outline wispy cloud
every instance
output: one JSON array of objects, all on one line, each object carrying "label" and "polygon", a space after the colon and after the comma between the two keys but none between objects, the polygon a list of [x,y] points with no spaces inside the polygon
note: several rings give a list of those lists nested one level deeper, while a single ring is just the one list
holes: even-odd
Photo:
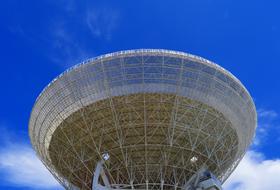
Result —
[{"label": "wispy cloud", "polygon": [[92,56],[92,55],[88,49],[83,46],[85,45],[78,41],[76,36],[65,22],[61,21],[56,21],[58,22],[53,23],[52,27],[50,27],[50,54],[48,57],[54,62],[58,64],[64,68],[62,69],[68,68],[73,65],[78,63],[79,62]]},{"label": "wispy cloud", "polygon": [[271,133],[280,133],[280,130],[278,124],[278,119],[279,114],[275,111],[274,110],[264,109],[262,108],[257,110],[258,116],[258,126],[256,132],[256,136],[253,143],[254,146],[261,146],[266,143],[267,138],[269,137]]},{"label": "wispy cloud", "polygon": [[98,8],[93,7],[87,10],[86,21],[87,25],[91,32],[94,36],[99,38],[103,38],[106,40],[110,40],[112,36],[114,30],[117,28],[120,16],[119,12],[117,10],[110,8],[106,8],[104,7]]},{"label": "wispy cloud", "polygon": [[0,155],[0,168],[1,186],[12,187],[24,187],[30,189],[53,189],[57,190],[62,188],[50,173],[36,156],[35,153],[29,145],[25,144],[21,144],[15,143],[17,140],[12,137],[7,133],[5,133],[6,129],[1,126],[1,132],[5,132],[1,136],[6,138],[0,138],[1,142]]},{"label": "wispy cloud", "polygon": [[265,118],[266,119],[273,119],[277,117],[278,115],[278,113],[273,110],[270,110],[260,109],[256,112],[258,112],[258,115],[259,119]]},{"label": "wispy cloud", "polygon": [[35,29],[19,23],[15,23],[10,28],[10,32],[20,37],[26,41],[31,42],[36,50],[51,61],[62,67],[63,70],[88,58],[95,56],[95,52],[98,51],[97,46],[98,43],[108,43],[113,37],[116,30],[120,24],[121,16],[120,11],[116,8],[103,5],[97,5],[90,1],[79,3],[73,0],[60,0],[56,1],[47,1],[53,6],[60,11],[60,14],[56,14],[48,20],[41,23],[40,27],[35,27]]},{"label": "wispy cloud", "polygon": [[263,190],[267,189],[272,190],[278,190],[280,186],[280,182],[279,178],[280,174],[280,159],[273,160],[269,160],[265,159],[264,155],[260,153],[252,151],[249,151],[245,156],[241,162],[233,173],[229,178],[224,185],[225,190]]},{"label": "wispy cloud", "polygon": [[72,12],[76,10],[77,4],[76,6],[77,1],[73,0],[55,0],[57,1],[50,0],[50,3],[55,4],[55,5],[60,7],[64,9],[64,10],[68,12]]},{"label": "wispy cloud", "polygon": [[[50,25],[49,29],[50,41],[50,49],[51,53],[49,57],[51,60],[63,66],[64,69],[69,67],[79,62],[96,55],[94,53],[96,50],[93,45],[96,39],[103,40],[104,42],[112,40],[113,33],[119,25],[120,16],[120,12],[116,9],[111,7],[97,6],[90,4],[85,6],[75,7],[75,3],[71,0],[66,2],[61,0],[60,6],[66,11],[64,17],[53,21]],[[89,40],[93,41],[89,47],[88,41]],[[88,40],[84,39],[83,36],[87,36]]]}]

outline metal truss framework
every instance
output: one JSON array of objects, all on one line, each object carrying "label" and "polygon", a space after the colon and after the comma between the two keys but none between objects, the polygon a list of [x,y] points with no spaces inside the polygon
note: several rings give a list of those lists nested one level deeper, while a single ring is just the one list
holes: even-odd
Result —
[{"label": "metal truss framework", "polygon": [[256,127],[256,113],[253,101],[244,86],[231,74],[219,66],[204,59],[184,53],[162,50],[134,50],[105,55],[88,61],[69,70],[54,80],[39,96],[32,111],[29,127],[29,132],[32,143],[39,156],[47,167],[66,189],[90,189],[93,172],[97,162],[102,158],[102,154],[108,153],[111,157],[105,164],[106,173],[112,187],[126,189],[180,189],[188,179],[204,164],[223,182],[237,165],[251,141]]},{"label": "metal truss framework", "polygon": [[[220,113],[208,106],[192,100],[171,95],[159,94],[135,94],[135,95],[116,97],[97,102],[80,110],[69,117],[61,124],[53,135],[49,150],[51,160],[57,171],[69,181],[82,189],[90,189],[94,167],[104,153],[108,153],[111,157],[106,163],[106,170],[112,185],[119,188],[140,189],[159,189],[161,186],[180,189],[189,177],[193,175],[204,163],[218,176],[224,173],[234,159],[238,146],[236,133],[232,128],[230,122]],[[196,162],[190,162],[193,157],[197,158]]]}]

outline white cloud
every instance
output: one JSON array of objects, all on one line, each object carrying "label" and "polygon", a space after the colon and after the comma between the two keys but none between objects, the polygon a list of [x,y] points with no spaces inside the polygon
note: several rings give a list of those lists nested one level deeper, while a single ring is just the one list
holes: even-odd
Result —
[{"label": "white cloud", "polygon": [[2,146],[0,150],[0,169],[1,185],[23,187],[31,189],[62,189],[58,183],[50,173],[36,156],[33,150],[27,145],[13,144],[11,140],[7,142],[2,142]]},{"label": "white cloud", "polygon": [[[280,189],[280,159],[276,159],[272,160],[266,159],[264,155],[256,150],[268,143],[272,143],[271,136],[279,133],[278,120],[279,115],[276,111],[272,110],[264,109],[257,109],[258,117],[258,126],[256,132],[256,136],[254,140],[253,149],[256,151],[249,151],[245,156],[231,176],[229,177],[228,181],[224,184],[225,190],[263,190],[267,189],[272,190],[276,190]],[[269,137],[271,140],[267,141]]]},{"label": "white cloud", "polygon": [[249,151],[245,156],[236,169],[226,182],[224,185],[224,189],[227,190],[280,190],[280,159],[272,160],[266,160],[262,154],[253,151]]}]

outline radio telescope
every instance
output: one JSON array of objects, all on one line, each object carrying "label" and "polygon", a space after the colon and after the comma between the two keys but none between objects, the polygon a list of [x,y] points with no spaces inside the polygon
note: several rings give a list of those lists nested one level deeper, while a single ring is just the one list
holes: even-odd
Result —
[{"label": "radio telescope", "polygon": [[[255,106],[246,88],[232,74],[216,64],[200,57],[180,52],[166,50],[142,49],[117,52],[90,59],[69,69],[53,80],[38,97],[33,108],[29,123],[29,133],[33,147],[44,164],[60,183],[67,189],[80,189],[84,190],[95,189],[107,190],[112,189],[192,189],[193,184],[203,182],[202,178],[205,173],[213,183],[219,181],[223,183],[233,171],[242,158],[254,135],[256,126],[256,113]],[[200,185],[199,189],[208,189]]]}]

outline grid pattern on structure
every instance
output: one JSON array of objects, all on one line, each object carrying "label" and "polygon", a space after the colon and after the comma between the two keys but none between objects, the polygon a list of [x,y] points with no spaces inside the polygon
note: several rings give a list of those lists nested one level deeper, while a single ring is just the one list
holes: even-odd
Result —
[{"label": "grid pattern on structure", "polygon": [[[34,148],[43,162],[48,168],[62,183],[66,187],[71,188],[72,184],[67,181],[67,177],[58,174],[51,160],[50,147],[52,139],[56,132],[65,121],[71,116],[87,107],[103,100],[110,100],[111,105],[113,97],[124,97],[139,94],[167,94],[175,96],[175,102],[173,107],[170,107],[172,116],[176,115],[175,108],[180,105],[179,98],[184,98],[195,101],[208,106],[224,116],[231,125],[231,127],[236,133],[236,141],[238,141],[235,155],[228,166],[227,170],[219,177],[223,181],[226,179],[236,166],[244,154],[254,135],[256,124],[256,112],[254,104],[249,94],[243,85],[230,73],[218,66],[204,59],[187,54],[163,50],[134,50],[110,54],[93,59],[83,64],[76,66],[65,72],[53,81],[45,88],[36,101],[31,114],[29,125],[29,134]],[[118,112],[115,108],[111,106],[112,112]],[[116,122],[115,125],[119,128],[123,127]],[[172,122],[168,125],[172,126]]]},{"label": "grid pattern on structure", "polygon": [[[223,115],[212,108],[199,102],[173,95],[161,94],[135,94],[127,96],[116,97],[109,99],[99,101],[80,110],[68,117],[58,128],[54,134],[50,146],[50,157],[57,172],[69,181],[82,189],[90,189],[94,168],[97,162],[102,159],[100,155],[108,152],[111,158],[106,162],[106,167],[110,181],[120,187],[134,189],[143,189],[147,186],[151,189],[158,189],[162,185],[164,189],[180,189],[189,177],[193,175],[204,164],[218,176],[222,176],[234,158],[237,151],[237,136],[230,123]],[[172,114],[172,107],[177,106],[174,116]],[[192,157],[198,158],[196,163],[191,162]]]}]

